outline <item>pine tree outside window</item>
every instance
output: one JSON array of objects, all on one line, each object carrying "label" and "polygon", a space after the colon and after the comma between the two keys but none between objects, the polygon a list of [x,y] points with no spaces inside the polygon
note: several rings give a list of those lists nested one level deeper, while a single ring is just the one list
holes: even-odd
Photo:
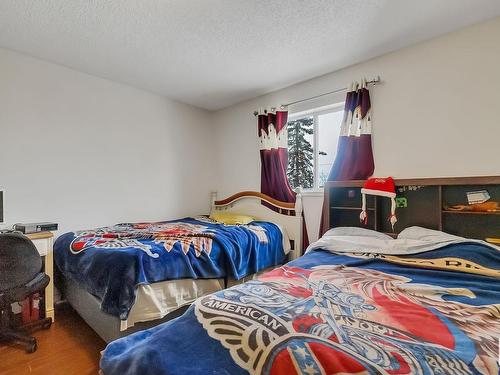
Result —
[{"label": "pine tree outside window", "polygon": [[292,188],[301,187],[305,189],[319,189],[323,187],[325,183],[336,156],[337,146],[343,114],[344,103],[338,103],[333,105],[314,109],[298,113],[291,113],[287,124],[288,130],[288,163],[287,176]]}]

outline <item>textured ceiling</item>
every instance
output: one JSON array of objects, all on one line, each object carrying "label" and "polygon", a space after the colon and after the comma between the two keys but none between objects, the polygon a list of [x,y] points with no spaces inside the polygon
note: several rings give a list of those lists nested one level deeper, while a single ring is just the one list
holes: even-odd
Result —
[{"label": "textured ceiling", "polygon": [[0,0],[0,46],[18,51],[95,75],[139,87],[180,101],[211,110],[219,109],[282,87],[323,74],[500,14],[500,0],[192,0]]}]

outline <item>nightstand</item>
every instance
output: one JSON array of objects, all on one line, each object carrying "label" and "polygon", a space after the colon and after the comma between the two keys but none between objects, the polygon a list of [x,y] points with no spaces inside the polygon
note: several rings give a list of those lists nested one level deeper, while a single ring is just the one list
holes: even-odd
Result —
[{"label": "nightstand", "polygon": [[45,317],[51,317],[53,321],[55,320],[54,311],[54,289],[53,256],[53,238],[54,236],[52,232],[40,232],[26,235],[34,244],[40,254],[44,259],[44,272],[50,277],[50,281],[45,290]]}]

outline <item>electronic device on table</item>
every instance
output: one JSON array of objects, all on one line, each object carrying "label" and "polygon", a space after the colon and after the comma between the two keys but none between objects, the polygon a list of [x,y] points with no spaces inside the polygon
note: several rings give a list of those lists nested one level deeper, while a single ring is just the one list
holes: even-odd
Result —
[{"label": "electronic device on table", "polygon": [[13,229],[22,233],[26,234],[42,232],[51,231],[55,231],[59,228],[57,223],[49,222],[38,222],[36,223],[18,223],[13,226]]}]

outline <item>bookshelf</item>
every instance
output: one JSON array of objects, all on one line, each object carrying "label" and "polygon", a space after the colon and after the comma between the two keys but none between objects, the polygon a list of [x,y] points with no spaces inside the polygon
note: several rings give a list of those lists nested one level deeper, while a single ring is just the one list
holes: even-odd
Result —
[{"label": "bookshelf", "polygon": [[396,213],[398,220],[393,231],[388,219],[390,211],[390,200],[386,198],[368,195],[367,200],[368,222],[366,226],[359,221],[359,215],[361,211],[361,191],[364,181],[329,181],[325,187],[325,205],[328,209],[324,218],[328,228],[343,226],[352,226],[363,227],[385,233],[394,237],[406,227],[417,225],[431,229],[441,230],[453,234],[466,237],[479,239],[492,238],[500,238],[500,211],[484,212],[450,210],[446,207],[462,204],[467,204],[467,191],[487,190],[491,197],[490,200],[500,202],[500,176],[482,176],[480,177],[423,178],[415,179],[395,179],[397,198],[405,198],[398,200],[406,202],[406,207],[398,207]]}]

